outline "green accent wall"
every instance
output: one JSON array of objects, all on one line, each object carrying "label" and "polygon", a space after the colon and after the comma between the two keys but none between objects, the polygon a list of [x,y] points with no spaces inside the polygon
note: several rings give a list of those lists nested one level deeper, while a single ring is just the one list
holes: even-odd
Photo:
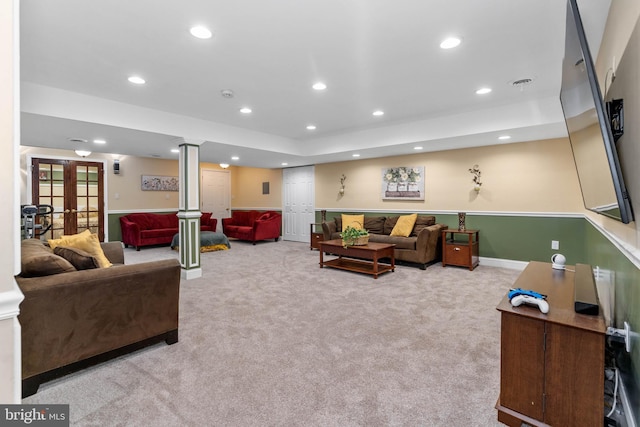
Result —
[{"label": "green accent wall", "polygon": [[[584,263],[586,256],[584,249],[584,228],[586,221],[582,218],[560,217],[505,216],[466,214],[466,228],[479,230],[479,248],[480,256],[484,257],[523,261],[538,261],[549,262],[552,254],[559,252],[567,256],[567,264]],[[437,222],[446,224],[450,228],[458,229],[458,219],[457,214],[434,214]],[[389,213],[379,212],[363,212],[367,216],[399,216],[398,212]],[[560,242],[560,250],[551,250],[551,240],[556,240]],[[343,212],[327,212],[326,216],[328,221]],[[316,212],[316,221],[321,222],[320,212]],[[363,213],[353,211],[343,213]],[[432,215],[428,213],[419,213],[426,215]]]}]

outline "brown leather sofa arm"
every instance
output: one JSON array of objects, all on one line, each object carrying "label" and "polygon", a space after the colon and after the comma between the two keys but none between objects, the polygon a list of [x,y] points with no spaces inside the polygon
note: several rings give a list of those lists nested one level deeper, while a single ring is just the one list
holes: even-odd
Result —
[{"label": "brown leather sofa arm", "polygon": [[420,231],[416,244],[416,250],[427,262],[441,258],[441,231],[448,228],[448,226],[444,224],[435,224],[430,226],[429,226]]},{"label": "brown leather sofa arm", "polygon": [[334,221],[330,221],[332,222],[322,222],[323,238],[324,241],[331,240],[331,235],[337,231],[336,229],[336,225]]},{"label": "brown leather sofa arm", "polygon": [[123,246],[122,242],[118,241],[112,242],[101,242],[101,246],[106,257],[114,264],[125,264],[124,257]]}]

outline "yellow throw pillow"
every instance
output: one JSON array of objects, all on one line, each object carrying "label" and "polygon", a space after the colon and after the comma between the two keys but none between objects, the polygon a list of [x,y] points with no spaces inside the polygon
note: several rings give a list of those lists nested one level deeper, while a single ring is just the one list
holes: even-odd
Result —
[{"label": "yellow throw pillow", "polygon": [[342,229],[343,231],[349,226],[356,229],[363,229],[364,219],[364,214],[360,215],[350,215],[342,214]]},{"label": "yellow throw pillow", "polygon": [[100,268],[110,267],[112,264],[105,255],[97,235],[92,233],[88,230],[86,230],[81,233],[70,236],[64,236],[59,239],[49,239],[48,242],[53,251],[57,246],[66,246],[80,249],[87,252],[92,256],[96,258],[99,264]]},{"label": "yellow throw pillow", "polygon": [[417,218],[417,214],[413,214],[407,215],[400,216],[390,235],[393,236],[408,237],[411,233],[415,224]]}]

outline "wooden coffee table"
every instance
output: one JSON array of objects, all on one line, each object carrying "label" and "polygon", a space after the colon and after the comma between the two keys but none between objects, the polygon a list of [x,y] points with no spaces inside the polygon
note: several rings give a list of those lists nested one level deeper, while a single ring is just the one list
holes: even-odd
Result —
[{"label": "wooden coffee table", "polygon": [[[343,247],[341,238],[340,239],[319,242],[320,258],[320,269],[325,266],[349,271],[363,273],[373,275],[376,280],[378,275],[386,272],[395,270],[394,244],[390,244],[370,242],[366,245],[362,245]],[[323,255],[326,253],[336,255],[339,257],[330,260],[324,261]],[[390,264],[378,262],[383,258],[390,258]]]}]

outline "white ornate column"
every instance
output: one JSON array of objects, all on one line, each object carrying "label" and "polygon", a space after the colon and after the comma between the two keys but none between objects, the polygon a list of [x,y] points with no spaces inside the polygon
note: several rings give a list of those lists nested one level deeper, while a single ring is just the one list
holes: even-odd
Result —
[{"label": "white ornate column", "polygon": [[188,280],[202,276],[200,260],[200,174],[199,147],[204,141],[182,139],[179,143],[179,211],[178,211],[180,240],[179,245],[180,262],[182,267],[181,277]]}]

